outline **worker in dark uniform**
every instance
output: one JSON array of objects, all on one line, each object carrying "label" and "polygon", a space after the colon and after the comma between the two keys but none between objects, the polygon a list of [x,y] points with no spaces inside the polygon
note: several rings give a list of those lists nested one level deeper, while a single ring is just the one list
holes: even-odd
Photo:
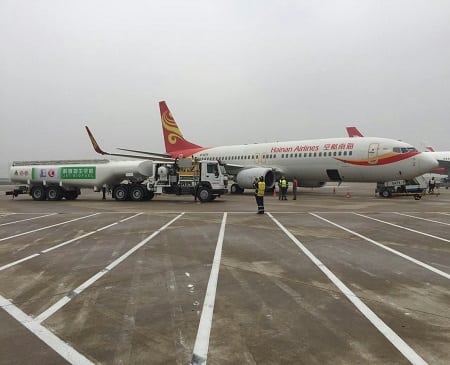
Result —
[{"label": "worker in dark uniform", "polygon": [[257,214],[264,214],[264,198],[266,187],[263,176],[262,175],[256,185],[255,196],[257,204],[258,210]]},{"label": "worker in dark uniform", "polygon": [[294,177],[293,180],[293,200],[296,200],[297,195],[298,181],[296,177]]}]

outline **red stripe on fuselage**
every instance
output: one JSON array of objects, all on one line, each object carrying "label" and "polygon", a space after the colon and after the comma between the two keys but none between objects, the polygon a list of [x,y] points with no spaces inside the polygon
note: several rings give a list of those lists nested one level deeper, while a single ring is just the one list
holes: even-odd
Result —
[{"label": "red stripe on fuselage", "polygon": [[388,154],[390,155],[386,157],[380,156],[365,160],[351,160],[347,159],[335,158],[337,160],[345,163],[349,163],[354,165],[367,166],[381,165],[385,165],[402,161],[415,156],[422,152],[418,152],[412,151],[405,153],[397,153],[394,155]]}]

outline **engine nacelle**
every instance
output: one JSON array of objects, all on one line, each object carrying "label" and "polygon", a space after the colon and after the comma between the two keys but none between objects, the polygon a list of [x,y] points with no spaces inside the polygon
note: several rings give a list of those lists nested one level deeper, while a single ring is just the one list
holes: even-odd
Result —
[{"label": "engine nacelle", "polygon": [[246,189],[252,189],[255,178],[260,178],[258,177],[263,176],[266,184],[266,189],[272,188],[275,183],[275,176],[273,170],[269,168],[249,168],[241,171],[237,174],[235,180],[239,187]]},{"label": "engine nacelle", "polygon": [[323,187],[325,184],[325,182],[315,181],[300,181],[299,184],[300,187],[312,187],[310,188],[319,187]]}]

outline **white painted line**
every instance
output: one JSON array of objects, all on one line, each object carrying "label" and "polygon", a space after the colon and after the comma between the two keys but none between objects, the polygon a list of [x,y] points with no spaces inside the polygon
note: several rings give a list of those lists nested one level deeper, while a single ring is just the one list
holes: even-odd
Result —
[{"label": "white painted line", "polygon": [[7,299],[0,295],[0,307],[3,309],[16,320],[25,327],[37,337],[71,364],[82,365],[89,365],[93,363],[83,355],[77,351],[46,328],[40,324],[33,320],[33,318],[27,315]]},{"label": "white painted line", "polygon": [[[41,255],[59,248],[89,236],[101,231],[112,226],[117,224],[117,222],[87,233],[56,245],[51,247],[44,250],[39,253],[34,254],[10,263],[0,267],[0,271],[7,269],[16,265],[34,258]],[[140,215],[144,213],[139,213],[125,219],[120,220],[119,222],[122,222]]]},{"label": "white painted line", "polygon": [[287,229],[276,219],[268,212],[268,215],[278,226],[303,252],[338,288],[347,298],[392,344],[413,364],[427,364],[416,352],[385,323],[365,304],[337,277],[317,258]]},{"label": "white painted line", "polygon": [[369,219],[383,223],[389,225],[402,229],[409,231],[426,236],[439,240],[450,243],[450,240],[437,236],[426,233],[409,228],[378,219],[361,214],[354,212],[353,213],[353,214]]},{"label": "white painted line", "polygon": [[57,214],[58,213],[52,213],[48,214],[36,217],[29,218],[11,222],[0,224],[0,226],[3,226],[17,223],[31,220],[38,219],[50,216]]},{"label": "white painted line", "polygon": [[215,300],[218,278],[220,266],[222,250],[225,229],[227,217],[226,211],[223,216],[218,238],[214,257],[203,306],[197,334],[192,357],[191,364],[194,365],[206,364],[208,351],[210,334],[212,323]]},{"label": "white painted line", "polygon": [[450,223],[443,222],[430,219],[426,218],[419,217],[403,213],[398,212],[394,212],[394,214],[400,215],[417,219],[439,224],[446,225],[450,226]]},{"label": "white painted line", "polygon": [[450,274],[449,274],[416,259],[384,245],[365,236],[340,225],[320,216],[314,213],[309,213],[312,215],[332,225],[350,233],[367,241],[390,252],[395,254],[405,259],[418,265],[435,273],[448,279],[450,279]]},{"label": "white painted line", "polygon": [[39,231],[69,223],[76,221],[94,216],[99,214],[101,213],[95,213],[93,214],[92,214],[74,219],[56,224],[48,226],[42,227],[41,228],[25,232],[11,236],[3,238],[0,239],[0,242],[3,241],[13,238],[21,236]]},{"label": "white painted line", "polygon": [[115,260],[107,266],[102,270],[93,276],[60,300],[54,304],[35,318],[35,321],[40,323],[40,322],[44,321],[69,302],[76,296],[79,294],[122,262],[132,254],[168,227],[182,216],[185,214],[180,212],[180,214],[167,223],[163,226],[122,255]]}]

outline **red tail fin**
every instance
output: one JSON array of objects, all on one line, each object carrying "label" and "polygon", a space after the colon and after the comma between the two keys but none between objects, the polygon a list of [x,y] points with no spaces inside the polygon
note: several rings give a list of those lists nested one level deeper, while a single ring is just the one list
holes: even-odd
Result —
[{"label": "red tail fin", "polygon": [[183,135],[178,126],[164,100],[159,103],[161,117],[161,121],[163,130],[166,152],[170,154],[181,151],[201,148],[202,147],[188,141],[184,139]]},{"label": "red tail fin", "polygon": [[428,147],[424,147],[429,151],[432,152],[436,152],[434,148],[430,146],[426,146]]},{"label": "red tail fin", "polygon": [[349,137],[363,137],[362,133],[356,128],[358,127],[346,127],[347,132]]}]

